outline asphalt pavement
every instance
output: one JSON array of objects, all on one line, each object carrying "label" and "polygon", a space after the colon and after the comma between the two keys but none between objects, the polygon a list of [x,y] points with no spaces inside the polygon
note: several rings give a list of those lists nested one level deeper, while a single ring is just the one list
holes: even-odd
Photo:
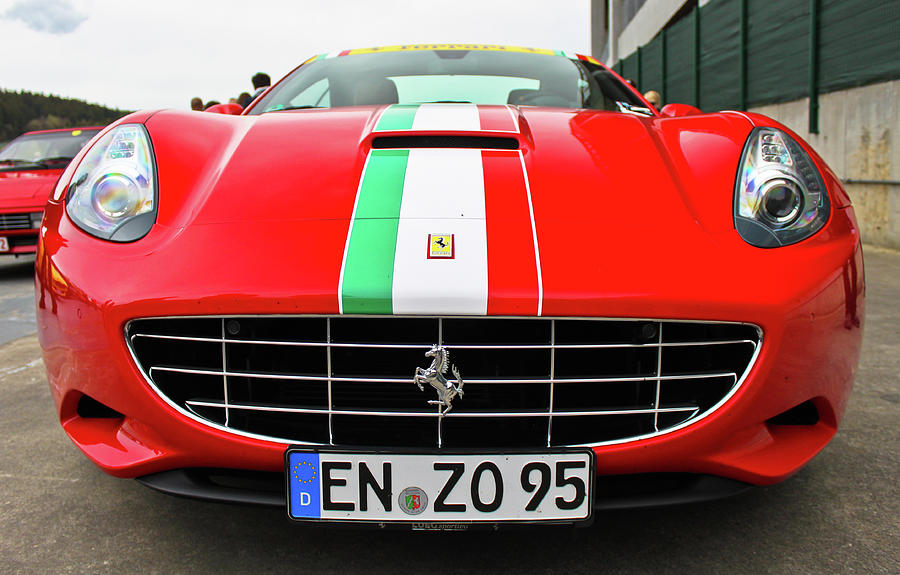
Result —
[{"label": "asphalt pavement", "polygon": [[492,532],[440,533],[316,528],[291,524],[279,510],[200,502],[161,495],[133,481],[111,478],[94,467],[67,439],[56,419],[35,335],[30,261],[0,261],[0,573],[327,573],[465,573],[495,571],[522,573],[769,573],[773,574],[900,573],[900,489],[900,288],[900,252],[866,249],[867,313],[863,354],[854,392],[842,428],[828,447],[796,476],[783,483],[722,501],[670,508],[602,513],[590,528],[546,528]]}]

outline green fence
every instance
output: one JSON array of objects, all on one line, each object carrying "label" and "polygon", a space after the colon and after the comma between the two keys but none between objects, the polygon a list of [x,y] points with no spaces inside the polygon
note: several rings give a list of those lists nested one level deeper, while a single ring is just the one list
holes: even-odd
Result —
[{"label": "green fence", "polygon": [[740,109],[810,96],[810,132],[818,132],[818,94],[900,77],[900,0],[714,0],[663,30],[649,43],[615,64],[614,69],[642,90],[658,90],[665,102],[689,103],[705,110]]}]

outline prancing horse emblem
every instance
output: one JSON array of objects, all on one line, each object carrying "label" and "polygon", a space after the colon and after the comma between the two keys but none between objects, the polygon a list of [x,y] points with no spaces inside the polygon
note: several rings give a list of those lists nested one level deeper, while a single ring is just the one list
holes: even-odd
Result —
[{"label": "prancing horse emblem", "polygon": [[452,409],[452,401],[456,396],[463,397],[463,381],[455,365],[450,368],[458,384],[455,385],[444,376],[449,368],[449,352],[438,345],[433,345],[431,349],[424,356],[434,358],[428,368],[417,367],[414,382],[418,386],[420,391],[424,391],[423,382],[431,385],[436,391],[438,395],[438,400],[428,400],[429,404],[441,406],[440,414],[444,415]]}]

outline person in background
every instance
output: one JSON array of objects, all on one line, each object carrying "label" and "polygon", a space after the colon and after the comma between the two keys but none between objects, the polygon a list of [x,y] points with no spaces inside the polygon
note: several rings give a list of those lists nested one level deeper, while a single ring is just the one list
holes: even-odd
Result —
[{"label": "person in background", "polygon": [[265,91],[271,84],[270,75],[260,72],[253,76],[251,80],[255,91],[251,97],[251,101],[253,100]]},{"label": "person in background", "polygon": [[237,99],[237,103],[244,108],[248,108],[246,107],[251,103],[252,99],[251,95],[247,92],[242,92]]},{"label": "person in background", "polygon": [[203,110],[205,110],[211,107],[212,106],[220,104],[220,101],[210,100],[204,105]]},{"label": "person in background", "polygon": [[653,90],[649,90],[644,94],[644,98],[656,108],[656,109],[660,109],[661,105],[661,96],[657,91]]},{"label": "person in background", "polygon": [[198,97],[191,98],[191,111],[203,111],[204,107],[202,99]]}]

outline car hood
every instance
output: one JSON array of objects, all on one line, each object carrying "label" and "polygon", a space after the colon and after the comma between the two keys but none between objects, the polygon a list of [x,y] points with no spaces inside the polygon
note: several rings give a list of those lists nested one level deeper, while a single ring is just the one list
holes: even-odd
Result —
[{"label": "car hood", "polygon": [[[146,250],[181,252],[179,259],[204,262],[217,293],[238,293],[266,286],[264,292],[297,294],[296,270],[303,270],[302,293],[318,294],[306,309],[347,313],[584,314],[600,289],[607,297],[640,298],[663,290],[662,278],[689,277],[728,289],[725,277],[736,272],[734,253],[749,247],[734,232],[732,214],[734,183],[742,148],[752,127],[744,115],[714,114],[683,118],[642,117],[614,112],[479,106],[477,129],[462,130],[454,123],[421,130],[381,125],[384,108],[368,107],[278,112],[247,118],[173,111],[159,112],[146,121],[157,159],[160,197],[157,232],[148,235]],[[376,164],[389,165],[396,150],[371,149],[376,138],[399,137],[408,139],[375,145],[407,146],[420,136],[491,137],[499,149],[417,148],[407,152],[405,176],[377,174]],[[443,236],[451,252],[432,251],[432,241]],[[258,260],[234,255],[260,253]],[[511,138],[518,149],[504,149]],[[172,274],[193,273],[173,268]]]},{"label": "car hood", "polygon": [[18,170],[0,171],[0,209],[32,206],[45,203],[55,184],[63,170],[52,169],[46,170]]},{"label": "car hood", "polygon": [[[650,118],[611,112],[499,106],[478,106],[483,124],[501,129],[439,129],[384,131],[377,126],[383,107],[365,107],[271,113],[258,116],[237,117],[165,111],[153,115],[147,123],[157,156],[161,194],[159,224],[178,226],[253,220],[262,221],[332,220],[350,218],[373,139],[383,136],[409,136],[443,134],[511,137],[517,140],[529,181],[535,219],[588,222],[602,230],[634,235],[686,227],[718,231],[731,228],[734,182],[743,145],[752,126],[742,115],[714,114],[684,118]],[[484,192],[489,198],[496,190],[489,181]],[[445,163],[452,166],[454,155],[447,154]],[[448,212],[439,217],[460,217]]]}]

